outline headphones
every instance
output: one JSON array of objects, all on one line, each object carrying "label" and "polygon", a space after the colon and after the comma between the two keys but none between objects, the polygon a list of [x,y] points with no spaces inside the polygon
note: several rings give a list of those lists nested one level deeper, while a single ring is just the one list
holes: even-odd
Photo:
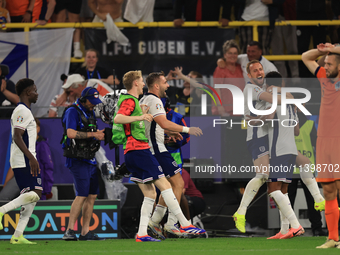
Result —
[{"label": "headphones", "polygon": [[[95,95],[99,93],[97,92],[96,92],[93,94],[88,94],[91,89],[89,89],[85,94],[85,95],[80,97],[79,100],[80,103],[85,104],[86,102],[86,97],[94,96]],[[95,88],[93,87],[97,84],[95,84],[90,88]]]}]

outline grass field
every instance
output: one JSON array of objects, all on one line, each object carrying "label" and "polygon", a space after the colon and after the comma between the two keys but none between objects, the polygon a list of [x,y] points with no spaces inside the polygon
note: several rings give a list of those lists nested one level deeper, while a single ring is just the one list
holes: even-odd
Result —
[{"label": "grass field", "polygon": [[7,241],[0,241],[0,255],[11,254],[42,254],[46,255],[53,254],[63,254],[67,255],[78,254],[172,254],[196,254],[194,255],[203,254],[207,255],[224,254],[232,255],[237,254],[259,254],[263,255],[268,254],[274,255],[303,254],[313,255],[314,254],[340,254],[340,249],[315,249],[316,246],[325,242],[325,237],[301,237],[285,240],[268,240],[262,237],[255,237],[251,238],[236,238],[182,239],[168,239],[159,243],[137,243],[133,240],[122,239],[118,240],[113,239],[102,241],[69,242],[58,240],[37,241],[37,245],[12,245]]}]

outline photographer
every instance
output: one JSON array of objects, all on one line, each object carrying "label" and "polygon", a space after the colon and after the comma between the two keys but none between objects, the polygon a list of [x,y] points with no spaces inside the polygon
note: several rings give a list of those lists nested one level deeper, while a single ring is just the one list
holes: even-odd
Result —
[{"label": "photographer", "polygon": [[0,105],[1,107],[6,106],[14,106],[12,107],[6,107],[6,111],[4,107],[0,112],[0,117],[4,118],[6,117],[10,117],[14,108],[19,102],[19,96],[16,94],[15,87],[14,83],[11,81],[6,79],[5,77],[8,73],[8,66],[4,65],[0,65],[0,82],[1,86],[0,95]]},{"label": "photographer", "polygon": [[62,121],[64,130],[62,145],[66,159],[66,165],[70,170],[73,176],[76,192],[76,197],[71,206],[70,215],[67,229],[62,239],[65,240],[72,240],[76,241],[77,237],[73,229],[81,210],[83,209],[83,223],[81,233],[79,237],[79,241],[94,240],[103,240],[93,233],[89,231],[89,226],[92,215],[94,203],[97,197],[99,191],[98,186],[98,181],[95,154],[100,149],[100,140],[104,140],[104,134],[103,130],[97,130],[97,123],[93,109],[97,104],[102,103],[99,97],[99,93],[95,88],[89,87],[82,91],[81,96],[76,102],[66,109],[62,117]]}]

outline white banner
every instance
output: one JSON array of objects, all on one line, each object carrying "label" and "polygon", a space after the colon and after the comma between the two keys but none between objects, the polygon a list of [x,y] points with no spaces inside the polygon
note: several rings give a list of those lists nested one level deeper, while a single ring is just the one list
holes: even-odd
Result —
[{"label": "white banner", "polygon": [[40,30],[29,32],[0,33],[0,62],[9,66],[10,72],[6,77],[15,83],[22,78],[29,78],[34,80],[37,86],[39,95],[37,103],[32,106],[33,114],[37,117],[47,116],[48,108],[54,96],[60,93],[62,83],[59,76],[64,73],[68,74],[70,62],[72,41],[74,28],[68,28],[66,29],[58,29]]}]

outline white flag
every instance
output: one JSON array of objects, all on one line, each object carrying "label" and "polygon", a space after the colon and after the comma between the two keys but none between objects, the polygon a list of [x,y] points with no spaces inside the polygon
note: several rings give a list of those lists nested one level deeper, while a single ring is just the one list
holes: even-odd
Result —
[{"label": "white flag", "polygon": [[22,78],[29,78],[35,81],[39,95],[37,103],[32,105],[32,109],[34,116],[38,117],[47,116],[48,108],[54,96],[60,93],[62,83],[59,76],[64,73],[68,74],[70,63],[72,41],[74,28],[68,28],[66,29],[56,29],[40,30],[29,32],[1,33],[0,40],[0,62],[9,66],[10,72],[7,78],[11,80],[15,83]]}]

